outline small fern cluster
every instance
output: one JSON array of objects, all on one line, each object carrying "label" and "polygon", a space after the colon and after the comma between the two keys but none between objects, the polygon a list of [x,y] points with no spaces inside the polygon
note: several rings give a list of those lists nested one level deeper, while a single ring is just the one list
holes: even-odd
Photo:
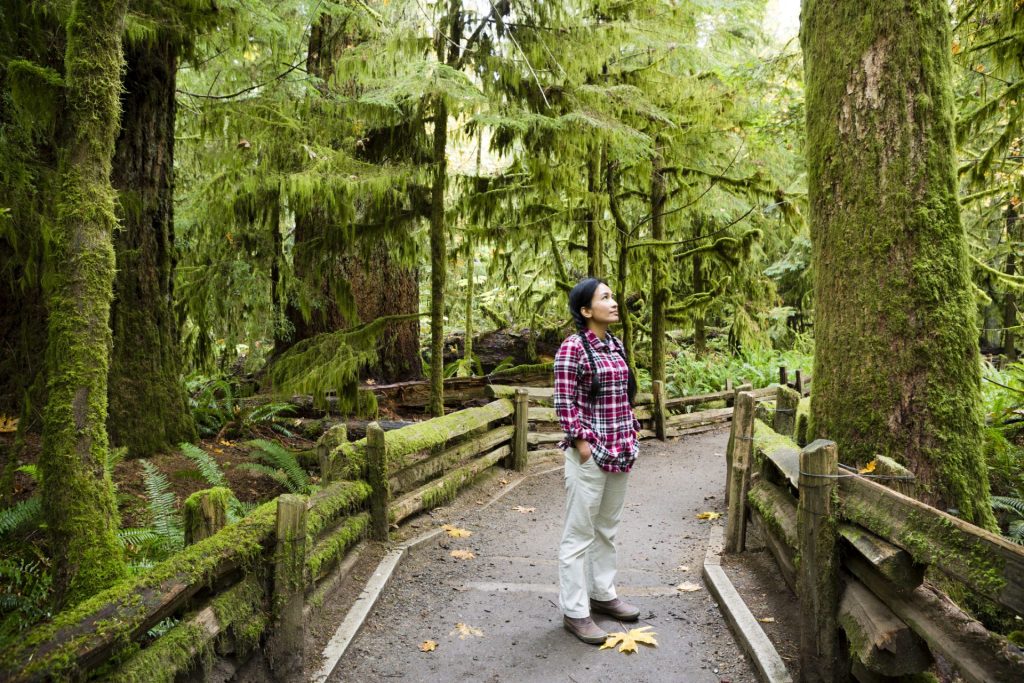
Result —
[{"label": "small fern cluster", "polygon": [[995,495],[991,497],[991,503],[992,509],[996,512],[1003,512],[1015,517],[1008,522],[1008,527],[1004,536],[1013,542],[1020,545],[1024,545],[1024,500],[1019,498],[1004,496],[997,496]]},{"label": "small fern cluster", "polygon": [[248,442],[255,450],[249,455],[258,462],[240,464],[238,467],[262,473],[279,483],[291,493],[300,494],[309,493],[312,487],[309,476],[299,463],[294,453],[286,449],[279,444],[268,440],[259,439]]}]

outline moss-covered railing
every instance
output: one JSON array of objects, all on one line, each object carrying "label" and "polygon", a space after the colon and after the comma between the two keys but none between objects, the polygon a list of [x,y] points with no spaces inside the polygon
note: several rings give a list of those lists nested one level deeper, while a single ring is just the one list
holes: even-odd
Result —
[{"label": "moss-covered railing", "polygon": [[879,457],[871,474],[840,466],[835,443],[820,440],[805,445],[807,404],[780,389],[776,407],[786,411],[770,413],[772,427],[756,417],[755,396],[739,394],[727,454],[729,512],[726,551],[743,551],[747,521],[755,527],[778,564],[782,576],[801,601],[801,669],[822,673],[822,680],[841,680],[851,673],[859,680],[894,680],[886,677],[916,676],[927,670],[937,655],[956,668],[965,681],[1024,681],[1024,653],[1004,637],[989,631],[924,578],[927,569],[938,581],[983,598],[1019,616],[1024,616],[1024,547],[904,495],[913,491],[913,476],[893,461]]},{"label": "moss-covered railing", "polygon": [[[335,426],[321,437],[316,447],[322,487],[309,497],[282,496],[259,507],[238,523],[224,526],[227,497],[222,489],[197,493],[186,502],[185,514],[191,546],[143,574],[118,584],[26,633],[17,644],[0,654],[0,681],[100,678],[117,681],[172,681],[216,652],[243,655],[259,644],[276,672],[285,677],[302,657],[302,615],[344,577],[347,552],[366,535],[386,541],[390,527],[417,513],[444,504],[486,470],[498,464],[522,471],[530,459],[560,453],[552,446],[563,438],[551,405],[551,388],[488,386],[493,402],[386,432],[373,422],[363,439],[349,443],[344,425]],[[642,439],[657,435],[656,407],[664,406],[665,436],[679,435],[711,427],[730,418],[734,389],[659,402],[656,394],[639,395],[636,412],[642,423]],[[675,412],[710,406],[699,412]],[[759,391],[766,398],[774,389]]]}]

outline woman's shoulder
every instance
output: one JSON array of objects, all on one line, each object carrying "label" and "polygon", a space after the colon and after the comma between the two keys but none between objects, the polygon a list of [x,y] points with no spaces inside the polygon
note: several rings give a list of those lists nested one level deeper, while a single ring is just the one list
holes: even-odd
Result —
[{"label": "woman's shoulder", "polygon": [[575,356],[583,352],[582,341],[579,335],[575,333],[566,337],[562,342],[557,353],[557,356]]}]

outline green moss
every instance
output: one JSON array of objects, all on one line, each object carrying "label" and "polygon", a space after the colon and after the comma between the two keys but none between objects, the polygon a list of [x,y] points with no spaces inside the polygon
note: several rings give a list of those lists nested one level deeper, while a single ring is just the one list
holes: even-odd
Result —
[{"label": "green moss", "polygon": [[794,435],[796,443],[801,447],[809,443],[812,431],[810,422],[811,410],[811,404],[810,397],[802,397],[799,402],[796,415],[796,425]]},{"label": "green moss", "polygon": [[373,491],[366,481],[338,481],[314,495],[311,501],[311,506],[307,513],[307,535],[311,542],[318,537],[322,530],[343,513],[356,507],[368,499]]},{"label": "green moss", "polygon": [[198,491],[190,495],[184,502],[182,508],[182,513],[185,526],[185,539],[195,539],[202,528],[203,519],[202,510],[202,500],[208,498],[221,520],[226,521],[228,508],[235,497],[232,491],[225,487],[214,487],[209,489]]},{"label": "green moss", "polygon": [[179,673],[187,672],[193,665],[197,656],[212,653],[212,640],[207,631],[198,625],[185,621],[175,626],[158,638],[148,647],[142,650],[123,665],[107,679],[115,683],[174,683]]},{"label": "green moss", "polygon": [[259,570],[247,575],[233,587],[213,598],[210,604],[222,628],[227,628],[234,637],[234,643],[239,650],[246,652],[256,647],[269,622],[269,616],[266,609],[266,582],[263,571]]},{"label": "green moss", "polygon": [[506,399],[499,399],[481,407],[463,410],[388,432],[385,437],[387,460],[404,466],[405,456],[418,451],[442,445],[455,438],[494,421],[510,416],[513,412],[512,402]]},{"label": "green moss", "polygon": [[516,366],[499,371],[491,373],[489,377],[497,379],[504,377],[530,373],[553,373],[554,363],[542,363],[540,364],[525,364]]},{"label": "green moss", "polygon": [[321,540],[308,555],[306,562],[307,573],[311,580],[315,580],[321,573],[322,568],[331,565],[344,556],[347,549],[364,536],[369,523],[369,514],[364,512],[346,519],[338,529]]}]

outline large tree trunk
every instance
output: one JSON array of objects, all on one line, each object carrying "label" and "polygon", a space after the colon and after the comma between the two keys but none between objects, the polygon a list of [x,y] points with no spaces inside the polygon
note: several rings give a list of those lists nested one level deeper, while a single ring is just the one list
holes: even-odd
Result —
[{"label": "large tree trunk", "polygon": [[837,441],[842,462],[863,463],[882,453],[906,464],[918,477],[923,500],[940,508],[957,508],[961,517],[993,527],[986,470],[981,451],[980,375],[974,305],[956,191],[949,10],[945,0],[899,3],[882,0],[803,0],[801,37],[805,60],[811,225],[815,271],[816,351],[812,407],[817,435]]},{"label": "large tree trunk", "polygon": [[606,277],[604,262],[604,245],[603,232],[595,210],[596,198],[601,191],[602,177],[602,168],[606,160],[606,151],[603,147],[599,155],[593,150],[587,158],[587,198],[588,206],[584,213],[584,220],[586,224],[587,236],[586,244],[587,248],[588,275],[597,278],[602,278]]},{"label": "large tree trunk", "polygon": [[[660,250],[651,249],[651,294],[652,298],[651,321],[651,380],[665,382],[666,376],[665,342],[666,336],[666,318],[669,294],[669,288],[664,266],[665,260]],[[662,172],[663,161],[659,149],[652,160],[651,190],[650,195],[652,240],[659,241],[664,240],[664,225],[663,214],[666,198],[664,176]]]},{"label": "large tree trunk", "polygon": [[[1004,329],[1003,346],[1003,354],[1007,363],[1011,363],[1017,360],[1016,340],[1017,308],[1015,290],[1008,288],[1004,295],[1002,325]],[[1006,240],[1009,248],[1005,266],[1005,273],[1011,277],[1016,276],[1016,262],[1015,255],[1017,246],[1020,240],[1020,221],[1015,207],[1011,206],[1006,210]]]},{"label": "large tree trunk", "polygon": [[[698,306],[693,312],[694,328],[694,351],[697,356],[705,356],[707,349],[707,338],[705,326],[706,309]],[[695,252],[692,257],[692,292],[696,294],[705,291],[706,284],[704,274],[704,262],[703,253]],[[699,244],[703,231],[703,219],[697,216],[694,220],[694,244]]]},{"label": "large tree trunk", "polygon": [[107,378],[111,340],[109,321],[114,279],[114,252],[111,235],[115,225],[114,191],[110,183],[111,162],[118,130],[122,59],[121,41],[128,0],[75,0],[68,23],[65,62],[65,145],[61,153],[56,219],[48,268],[48,400],[45,412],[41,465],[43,506],[55,562],[54,583],[57,604],[74,603],[106,587],[126,573],[117,536],[118,520],[112,487],[105,468],[108,455],[107,419]]},{"label": "large tree trunk", "polygon": [[173,227],[173,167],[177,49],[167,37],[151,42],[145,41],[127,47],[121,130],[116,147],[111,181],[120,196],[121,229],[116,233],[117,274],[111,320],[113,343],[110,368],[108,429],[112,445],[127,447],[130,456],[147,456],[180,442],[195,440],[196,432],[181,379],[183,365],[176,321],[173,311],[174,234]]}]

